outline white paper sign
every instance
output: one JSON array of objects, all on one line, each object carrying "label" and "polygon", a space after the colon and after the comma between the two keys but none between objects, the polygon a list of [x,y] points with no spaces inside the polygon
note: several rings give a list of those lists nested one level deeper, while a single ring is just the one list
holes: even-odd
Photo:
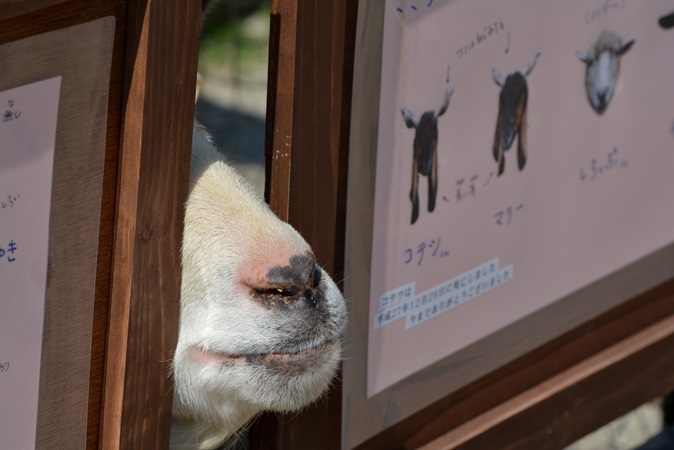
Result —
[{"label": "white paper sign", "polygon": [[[672,0],[643,2],[594,0],[582,2],[435,0],[386,0],[384,11],[371,262],[370,271],[367,395],[371,397],[407,377],[501,330],[674,242],[674,209],[670,208],[674,182],[674,134],[673,31],[663,29],[658,20],[672,11]],[[611,67],[588,57],[606,46],[620,46]],[[482,265],[498,256],[499,266]]]},{"label": "white paper sign", "polygon": [[50,206],[55,140],[61,76],[0,92],[0,448],[25,449],[35,448],[36,424],[48,256]]}]

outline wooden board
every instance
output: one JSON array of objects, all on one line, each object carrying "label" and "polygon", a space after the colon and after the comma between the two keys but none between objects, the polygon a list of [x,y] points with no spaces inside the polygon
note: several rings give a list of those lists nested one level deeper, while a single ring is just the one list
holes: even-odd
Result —
[{"label": "wooden board", "polygon": [[185,200],[187,196],[196,74],[197,51],[201,2],[136,1],[129,3],[127,16],[118,183],[105,377],[100,445],[104,448],[168,448],[172,401],[172,383],[170,365],[177,338],[181,271],[179,257]]}]

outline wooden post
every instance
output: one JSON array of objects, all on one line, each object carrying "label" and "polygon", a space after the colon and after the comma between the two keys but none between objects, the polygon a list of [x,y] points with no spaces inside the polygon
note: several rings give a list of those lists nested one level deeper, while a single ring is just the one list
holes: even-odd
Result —
[{"label": "wooden post", "polygon": [[128,4],[127,34],[120,159],[111,289],[110,317],[100,444],[101,448],[168,448],[172,400],[172,385],[170,366],[177,338],[181,271],[179,257],[183,225],[184,203],[187,195],[201,5],[199,1],[172,2],[160,0],[138,0]]}]

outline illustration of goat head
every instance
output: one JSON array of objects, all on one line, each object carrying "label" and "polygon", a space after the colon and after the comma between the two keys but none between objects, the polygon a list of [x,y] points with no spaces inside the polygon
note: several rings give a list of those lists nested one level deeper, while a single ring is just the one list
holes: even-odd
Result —
[{"label": "illustration of goat head", "polygon": [[517,71],[509,75],[504,79],[496,67],[492,68],[492,74],[494,82],[501,87],[499,102],[499,110],[493,146],[493,155],[498,165],[498,175],[503,174],[505,163],[504,154],[512,145],[516,137],[518,137],[518,166],[521,171],[524,167],[527,159],[526,142],[526,125],[528,90],[526,77],[531,73],[541,53],[537,52],[527,67],[522,71]]},{"label": "illustration of goat head", "polygon": [[621,56],[629,50],[634,43],[635,39],[625,40],[615,32],[603,30],[586,52],[577,51],[577,57],[586,64],[585,79],[585,87],[588,100],[596,113],[600,115],[604,113],[614,94],[617,81],[619,77]]},{"label": "illustration of goat head", "polygon": [[404,104],[401,109],[404,120],[408,128],[416,129],[413,147],[412,184],[411,182],[410,198],[412,205],[411,224],[415,223],[419,215],[418,183],[420,174],[428,177],[429,184],[428,197],[428,212],[434,211],[438,185],[438,167],[437,154],[438,132],[437,119],[447,111],[454,88],[448,88],[445,92],[445,97],[439,109],[426,111],[418,119]]}]

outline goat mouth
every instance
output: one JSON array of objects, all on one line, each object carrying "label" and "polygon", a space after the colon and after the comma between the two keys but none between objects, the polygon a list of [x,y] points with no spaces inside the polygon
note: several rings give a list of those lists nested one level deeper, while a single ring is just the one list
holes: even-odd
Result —
[{"label": "goat mouth", "polygon": [[204,364],[214,364],[224,365],[243,364],[257,366],[262,366],[273,372],[281,373],[296,372],[303,371],[315,366],[323,364],[331,355],[337,342],[335,341],[327,341],[317,346],[295,351],[245,354],[236,354],[230,353],[209,351],[197,346],[190,347],[188,351],[191,359],[196,362]]},{"label": "goat mouth", "polygon": [[269,372],[280,375],[298,374],[312,368],[325,364],[326,361],[330,360],[330,355],[335,344],[331,342],[314,348],[293,353],[275,353],[255,355],[249,355],[245,357],[246,363],[255,366],[262,366]]}]

